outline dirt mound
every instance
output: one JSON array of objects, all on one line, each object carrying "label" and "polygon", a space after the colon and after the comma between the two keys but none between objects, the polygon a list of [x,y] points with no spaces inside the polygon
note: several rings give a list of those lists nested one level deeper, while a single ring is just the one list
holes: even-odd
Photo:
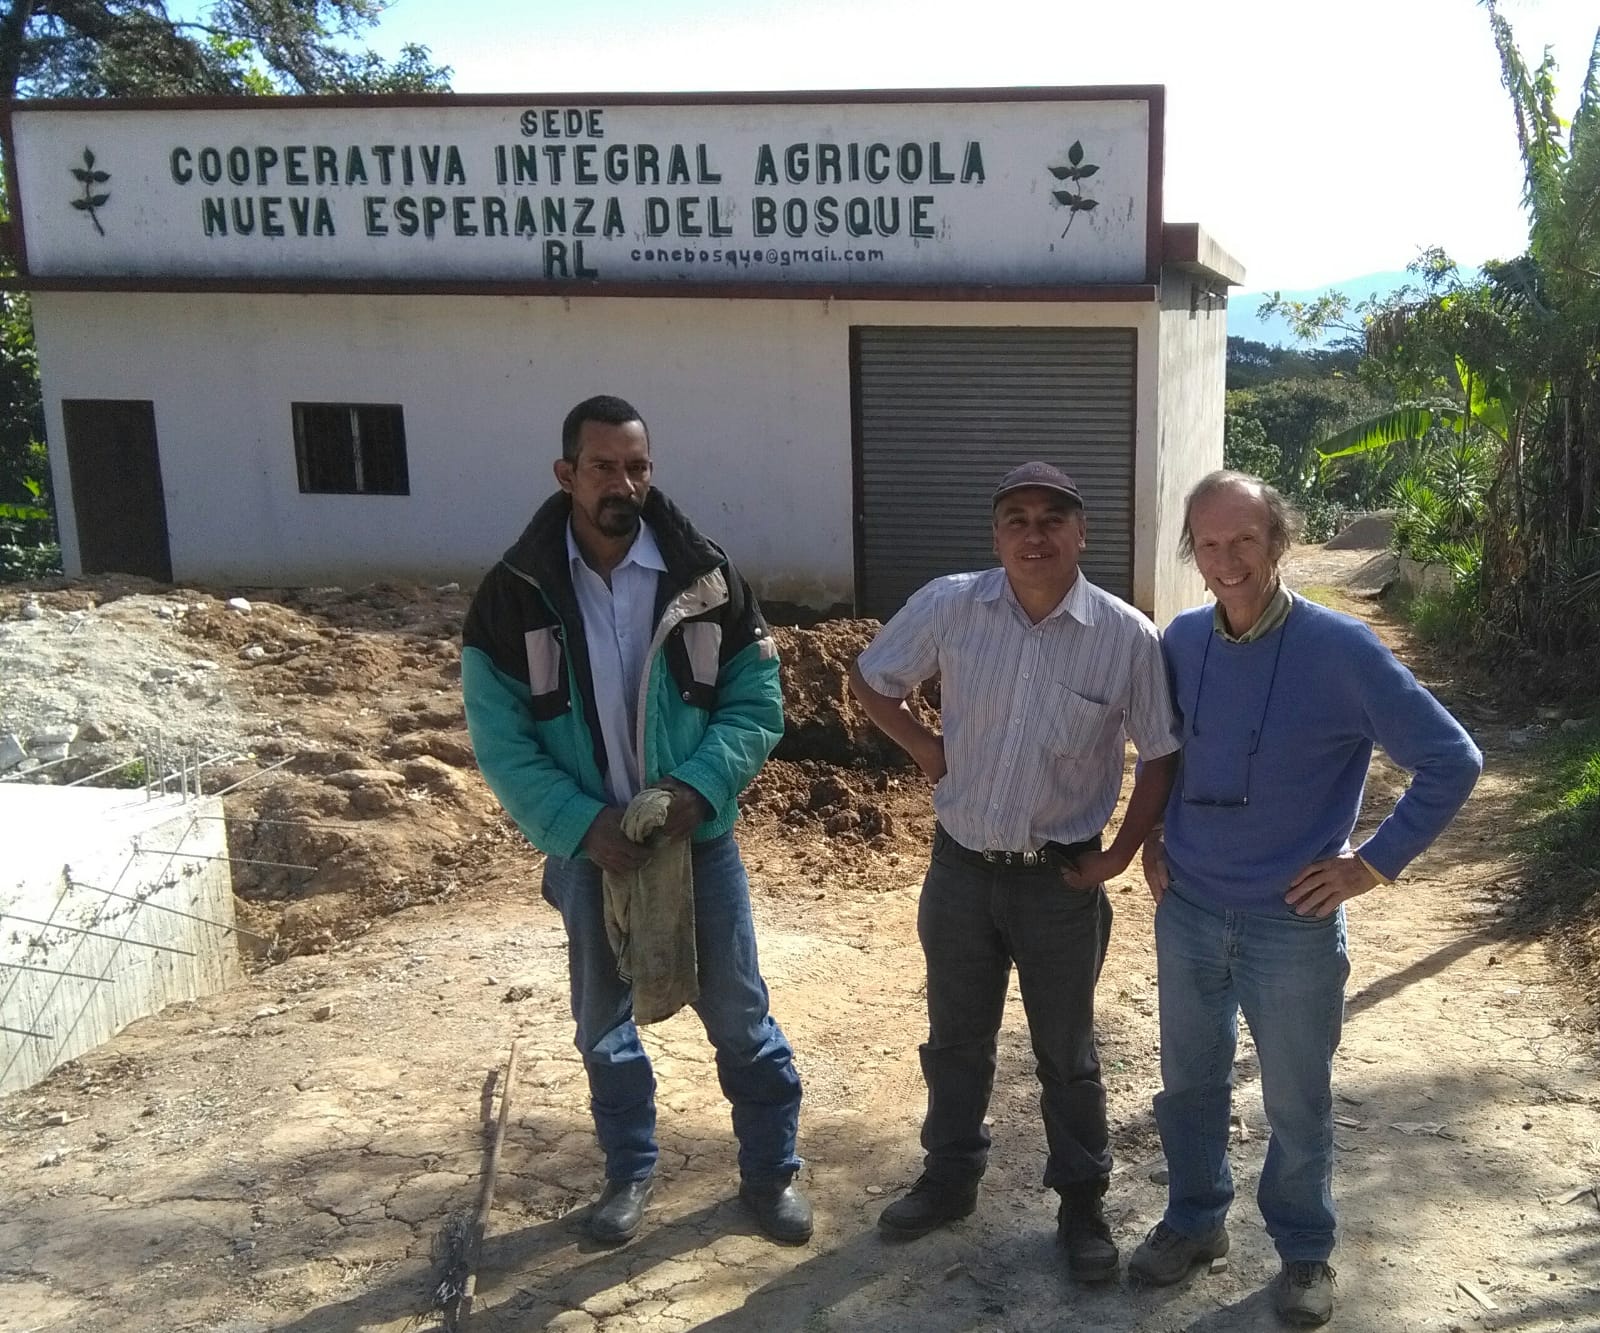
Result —
[{"label": "dirt mound", "polygon": [[[844,766],[863,764],[881,768],[905,769],[911,760],[873,725],[848,690],[847,678],[851,665],[882,627],[875,619],[829,621],[811,628],[777,627],[773,631],[780,650],[780,669],[785,705],[785,735],[775,751],[775,758],[795,761],[812,760]],[[927,687],[912,695],[912,707],[931,725],[936,725],[936,705],[929,702]]]},{"label": "dirt mound", "polygon": [[[458,588],[387,584],[358,588],[242,589],[165,588],[140,580],[105,578],[36,586],[0,597],[0,631],[15,645],[30,694],[0,711],[83,722],[82,733],[107,737],[93,752],[75,742],[73,763],[40,774],[63,781],[127,757],[136,714],[150,731],[235,758],[207,770],[206,790],[224,789],[235,888],[250,928],[272,937],[262,952],[274,958],[327,948],[399,908],[449,895],[520,838],[477,772],[461,704],[459,631],[468,596]],[[815,839],[819,856],[838,858],[928,838],[915,813],[927,809],[926,785],[900,750],[875,729],[847,690],[849,667],[881,627],[870,619],[775,628],[786,707],[786,737],[742,802],[751,830]],[[912,704],[932,723],[935,710],[916,695]],[[95,730],[88,721],[108,715],[120,723]]]},{"label": "dirt mound", "polygon": [[758,823],[770,822],[827,834],[845,844],[883,846],[897,839],[901,832],[890,808],[903,785],[924,785],[919,775],[893,774],[878,768],[845,769],[814,760],[792,761],[773,759],[767,763],[739,800],[746,818]]}]

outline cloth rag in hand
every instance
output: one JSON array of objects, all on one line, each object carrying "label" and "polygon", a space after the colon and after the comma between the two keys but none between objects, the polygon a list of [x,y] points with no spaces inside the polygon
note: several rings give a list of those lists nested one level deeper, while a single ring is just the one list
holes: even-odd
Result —
[{"label": "cloth rag in hand", "polygon": [[619,977],[631,983],[635,1023],[647,1024],[666,1019],[699,997],[691,845],[689,837],[668,841],[658,831],[668,814],[673,794],[660,788],[647,786],[630,802],[621,819],[622,831],[630,840],[653,848],[653,855],[637,871],[621,873],[603,871],[604,912],[608,937],[617,959]]}]

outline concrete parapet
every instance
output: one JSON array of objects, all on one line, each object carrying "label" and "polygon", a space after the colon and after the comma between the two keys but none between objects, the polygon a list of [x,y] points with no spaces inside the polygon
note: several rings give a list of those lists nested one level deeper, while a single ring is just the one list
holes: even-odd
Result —
[{"label": "concrete parapet", "polygon": [[6,849],[0,879],[0,1027],[0,1093],[32,1085],[62,1063],[94,1048],[134,1021],[171,1003],[217,992],[238,976],[232,893],[221,801],[213,798],[148,797],[142,792],[9,784],[0,787],[0,846]]}]

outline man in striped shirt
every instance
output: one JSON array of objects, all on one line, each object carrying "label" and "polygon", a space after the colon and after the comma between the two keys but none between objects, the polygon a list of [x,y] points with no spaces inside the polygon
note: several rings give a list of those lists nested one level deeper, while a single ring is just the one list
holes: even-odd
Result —
[{"label": "man in striped shirt", "polygon": [[[1048,1155],[1043,1182],[1061,1194],[1058,1229],[1072,1276],[1085,1282],[1113,1279],[1119,1262],[1102,1205],[1111,1167],[1104,1092],[1093,1033],[1094,989],[1108,942],[1113,914],[1102,884],[1128,866],[1167,801],[1180,743],[1156,629],[1141,613],[1091,584],[1078,568],[1087,533],[1081,496],[1070,477],[1049,464],[1034,461],[1007,473],[992,497],[994,544],[1000,568],[936,579],[916,592],[851,669],[851,687],[868,715],[934,781],[935,838],[919,908],[918,929],[927,965],[929,1036],[920,1054],[929,1097],[922,1133],[924,1172],[909,1193],[885,1208],[878,1225],[888,1237],[917,1237],[972,1213],[991,1142],[985,1119],[996,1070],[996,1050],[1011,966],[1015,962],[1039,1072]],[[1128,736],[1142,760],[1124,823],[1104,851],[1100,837],[1119,794]],[[941,683],[940,731],[926,728],[905,704],[908,692],[937,673]]]}]

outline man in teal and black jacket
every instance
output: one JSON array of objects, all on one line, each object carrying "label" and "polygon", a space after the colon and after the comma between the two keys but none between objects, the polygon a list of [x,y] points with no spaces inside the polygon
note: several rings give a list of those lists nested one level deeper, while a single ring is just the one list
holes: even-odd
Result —
[{"label": "man in teal and black jacket", "polygon": [[732,833],[738,798],[781,736],[783,721],[776,648],[753,595],[730,561],[661,493],[652,489],[648,432],[638,412],[621,399],[602,395],[579,404],[566,418],[555,474],[561,489],[541,506],[520,538],[487,575],[474,598],[464,629],[463,685],[468,725],[481,771],[505,809],[546,859],[542,893],[562,913],[568,936],[572,1009],[608,1179],[588,1227],[597,1240],[618,1244],[638,1232],[657,1160],[653,1073],[635,1027],[632,994],[607,933],[601,874],[637,871],[652,853],[622,832],[622,812],[645,786],[669,793],[665,839],[692,838],[693,905],[699,996],[693,1003],[707,1030],[740,1145],[741,1197],[773,1239],[800,1243],[812,1234],[811,1207],[793,1183],[801,1090],[788,1041],[772,1016],[758,964],[745,871]]}]

